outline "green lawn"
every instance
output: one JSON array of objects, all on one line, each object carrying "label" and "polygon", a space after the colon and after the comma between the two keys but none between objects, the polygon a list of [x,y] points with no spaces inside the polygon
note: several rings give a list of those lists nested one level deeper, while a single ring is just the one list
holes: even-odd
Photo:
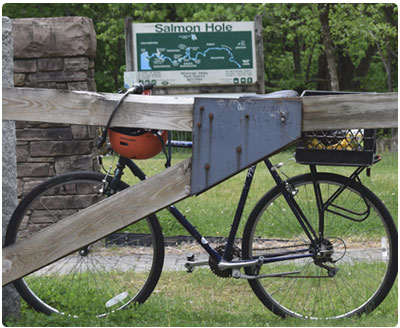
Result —
[{"label": "green lawn", "polygon": [[20,320],[6,322],[10,326],[117,326],[150,327],[203,326],[201,327],[220,326],[246,327],[253,326],[287,326],[356,326],[368,326],[372,327],[397,325],[398,310],[397,305],[397,285],[381,305],[373,312],[367,316],[331,321],[307,321],[293,318],[281,319],[265,308],[252,291],[247,282],[243,280],[223,279],[217,277],[207,269],[199,269],[190,274],[183,272],[163,272],[159,282],[155,290],[146,303],[136,308],[132,308],[112,314],[105,318],[98,319],[81,315],[78,319],[59,315],[46,316],[25,308],[24,309]]}]

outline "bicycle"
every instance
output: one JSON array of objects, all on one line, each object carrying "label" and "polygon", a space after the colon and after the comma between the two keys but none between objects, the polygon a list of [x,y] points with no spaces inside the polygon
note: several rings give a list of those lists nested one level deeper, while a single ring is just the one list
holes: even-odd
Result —
[{"label": "bicycle", "polygon": [[[236,236],[257,165],[251,166],[248,170],[226,245],[213,247],[174,205],[168,206],[168,210],[209,255],[208,261],[198,261],[192,256],[188,256],[185,266],[189,273],[199,266],[208,266],[217,276],[248,280],[253,291],[263,304],[274,313],[282,317],[290,316],[311,319],[334,319],[359,315],[373,311],[388,294],[397,276],[397,230],[391,215],[381,200],[362,184],[360,174],[380,159],[374,155],[371,163],[359,165],[349,177],[316,171],[318,163],[309,163],[310,173],[288,178],[281,172],[283,163],[273,165],[267,157],[263,160],[276,185],[261,198],[250,213],[244,229],[241,249],[235,245]],[[129,227],[135,234],[114,233],[13,283],[26,302],[36,310],[48,314],[54,313],[77,316],[83,311],[102,317],[133,304],[145,302],[153,291],[161,274],[164,258],[164,238],[156,215],[152,214]],[[142,181],[148,178],[133,160],[120,155],[114,173],[110,168],[106,174],[91,172],[72,172],[51,178],[34,188],[20,203],[12,216],[6,234],[5,247],[78,211],[127,188],[121,177],[126,167]],[[156,131],[145,131],[156,136],[166,156],[170,161],[170,146],[191,147],[191,142],[174,142],[169,137],[166,148],[161,134]],[[329,133],[324,133],[322,140],[315,149],[337,147],[346,136],[334,134],[328,146]],[[137,85],[125,93],[120,102],[130,93],[142,93],[146,87]],[[307,136],[303,150],[307,150],[313,142],[314,137]],[[369,140],[359,141],[358,147],[365,147]],[[99,146],[105,142],[106,131],[99,140]],[[110,117],[110,123],[119,105]]]}]

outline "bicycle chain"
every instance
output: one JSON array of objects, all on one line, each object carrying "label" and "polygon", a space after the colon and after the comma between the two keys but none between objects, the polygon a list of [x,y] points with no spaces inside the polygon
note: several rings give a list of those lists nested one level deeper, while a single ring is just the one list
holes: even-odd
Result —
[{"label": "bicycle chain", "polygon": [[298,244],[300,245],[285,246],[279,247],[263,248],[258,248],[255,250],[260,251],[264,251],[279,249],[289,248],[302,247],[311,246],[308,244]]},{"label": "bicycle chain", "polygon": [[[326,276],[306,275],[286,275],[284,276],[280,276],[280,278],[287,278],[291,279],[304,278],[332,278],[332,277],[328,275]],[[286,249],[291,248],[302,247],[311,246],[308,244],[297,244],[299,245],[295,245],[278,247],[262,248],[256,250],[258,251],[266,251],[280,249]]]}]

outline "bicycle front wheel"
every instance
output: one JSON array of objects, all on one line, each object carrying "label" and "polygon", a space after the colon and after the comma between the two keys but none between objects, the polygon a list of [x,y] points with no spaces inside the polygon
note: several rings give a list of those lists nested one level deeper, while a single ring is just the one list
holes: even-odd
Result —
[{"label": "bicycle front wheel", "polygon": [[[75,316],[84,313],[101,317],[134,303],[142,303],[149,297],[160,277],[164,256],[164,246],[161,228],[155,215],[150,215],[147,219],[141,220],[126,228],[130,233],[120,232],[114,233],[27,276],[14,282],[16,288],[24,300],[36,310],[48,314],[56,313]],[[72,172],[49,179],[32,190],[21,202],[11,217],[6,235],[5,246],[15,243],[42,229],[100,201],[106,197],[102,192],[104,175],[92,172]],[[119,190],[127,188],[127,184],[120,182],[118,186]]]},{"label": "bicycle front wheel", "polygon": [[[248,281],[262,303],[277,315],[299,317],[310,319],[333,319],[352,316],[371,311],[379,305],[391,289],[397,274],[397,229],[390,214],[382,202],[370,191],[359,183],[342,176],[326,173],[317,173],[315,186],[309,173],[287,180],[295,200],[317,234],[316,243],[318,247],[312,245],[278,188],[274,188],[263,196],[252,211],[246,224],[243,239],[243,258],[248,259],[260,257],[291,257],[291,260],[280,261],[263,265],[259,273],[268,277]],[[319,188],[325,208],[322,215],[318,209],[315,190]],[[257,274],[254,268],[246,268],[246,274]],[[300,254],[313,256],[300,259],[292,259]]]}]

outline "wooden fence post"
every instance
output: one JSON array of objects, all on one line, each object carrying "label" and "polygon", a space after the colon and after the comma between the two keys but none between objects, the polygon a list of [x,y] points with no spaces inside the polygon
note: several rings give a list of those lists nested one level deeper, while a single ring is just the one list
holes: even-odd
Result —
[{"label": "wooden fence post", "polygon": [[265,93],[265,82],[264,55],[263,36],[262,31],[263,33],[262,22],[262,16],[260,15],[256,15],[254,19],[255,23],[255,36],[256,50],[255,48],[256,53],[257,73],[257,77],[258,93],[263,94]]}]

